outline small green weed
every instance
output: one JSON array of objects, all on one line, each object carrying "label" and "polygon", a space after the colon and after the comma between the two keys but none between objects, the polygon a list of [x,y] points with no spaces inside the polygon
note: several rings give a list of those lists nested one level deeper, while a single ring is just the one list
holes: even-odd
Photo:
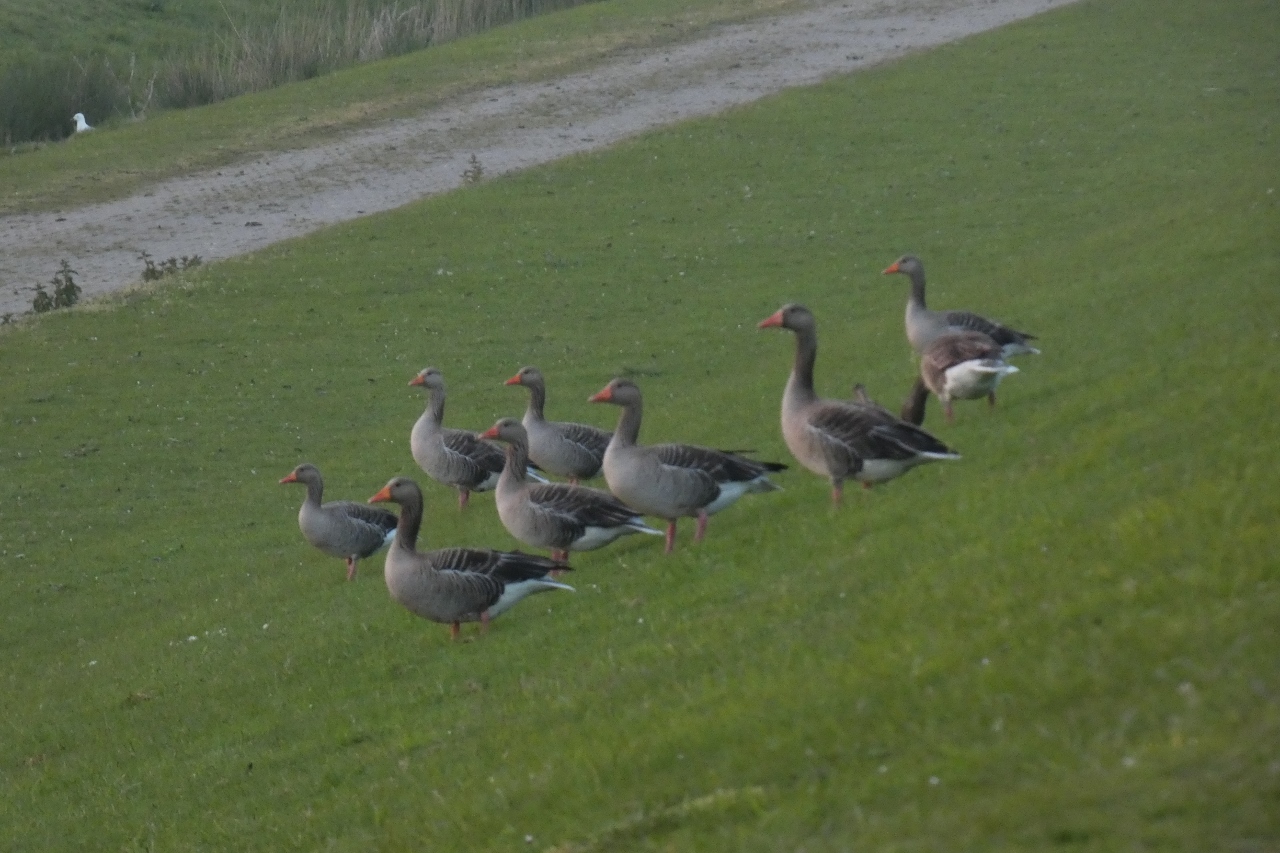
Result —
[{"label": "small green weed", "polygon": [[39,284],[35,286],[35,294],[32,304],[32,311],[37,314],[72,306],[77,302],[81,289],[74,279],[76,273],[65,259],[60,262],[60,270],[51,278],[52,294],[45,290],[44,285]]},{"label": "small green weed", "polygon": [[191,256],[171,257],[157,264],[147,251],[141,251],[138,258],[143,261],[144,267],[141,280],[149,282],[159,280],[167,276],[171,276],[201,266],[202,260],[199,255]]},{"label": "small green weed", "polygon": [[475,153],[471,153],[467,167],[462,174],[463,183],[469,185],[476,184],[482,181],[484,176],[484,169],[479,159]]}]

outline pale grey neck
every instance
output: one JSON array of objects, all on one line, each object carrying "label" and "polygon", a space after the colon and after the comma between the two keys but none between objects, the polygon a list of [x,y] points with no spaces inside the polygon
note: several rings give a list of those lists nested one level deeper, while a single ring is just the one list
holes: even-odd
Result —
[{"label": "pale grey neck", "polygon": [[426,410],[430,415],[435,424],[439,425],[443,423],[445,407],[445,393],[443,389],[429,389]]}]

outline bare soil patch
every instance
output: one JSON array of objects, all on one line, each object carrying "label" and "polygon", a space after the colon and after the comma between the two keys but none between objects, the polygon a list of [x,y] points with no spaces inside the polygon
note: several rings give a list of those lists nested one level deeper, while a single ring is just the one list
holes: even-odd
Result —
[{"label": "bare soil patch", "polygon": [[49,281],[63,258],[72,263],[85,298],[118,290],[140,280],[144,250],[157,260],[196,255],[208,262],[239,255],[331,225],[460,187],[475,157],[489,177],[610,145],[653,128],[716,113],[791,87],[812,84],[1074,2],[1068,0],[825,0],[805,11],[718,28],[694,41],[649,52],[625,51],[588,70],[552,81],[500,87],[476,92],[411,119],[378,124],[323,145],[264,156],[237,165],[160,183],[130,198],[65,211],[0,217],[0,314],[29,310],[34,284]]}]

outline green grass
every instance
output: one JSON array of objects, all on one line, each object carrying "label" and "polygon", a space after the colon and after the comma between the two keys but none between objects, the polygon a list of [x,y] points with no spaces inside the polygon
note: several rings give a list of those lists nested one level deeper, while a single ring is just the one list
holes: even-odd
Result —
[{"label": "green grass", "polygon": [[109,132],[80,136],[33,150],[0,150],[0,214],[47,210],[123,197],[147,184],[198,169],[216,167],[260,153],[311,144],[369,122],[413,114],[459,94],[485,86],[543,78],[581,68],[621,49],[651,46],[689,38],[711,26],[801,5],[805,0],[645,0],[641,2],[602,2],[497,28],[485,34],[303,82],[202,107],[158,113],[143,121],[108,128]]},{"label": "green grass", "polygon": [[[102,131],[162,110],[200,106],[329,74],[348,67],[449,42],[519,20],[578,5],[582,0],[423,0],[402,5],[388,0],[304,0],[286,5],[264,4],[237,19],[226,6],[215,8],[195,3],[185,8],[186,15],[167,14],[163,2],[149,2],[111,9],[93,24],[74,20],[74,2],[50,37],[56,42],[74,38],[94,46],[85,55],[52,48],[42,39],[23,39],[21,52],[0,50],[0,136],[14,153],[73,135],[67,116],[81,111]],[[1,10],[0,17],[11,33],[28,23],[29,10]],[[135,21],[129,42],[116,44],[116,18]]]},{"label": "green grass", "polygon": [[[0,821],[14,849],[586,850],[1274,850],[1280,847],[1280,545],[1273,379],[1277,358],[1276,7],[1264,0],[1087,2],[883,68],[439,198],[187,275],[179,285],[33,320],[0,335],[1,644]],[[670,559],[648,537],[575,558],[577,593],[540,596],[497,621],[486,637],[462,644],[390,603],[373,559],[356,582],[300,539],[294,519],[301,492],[274,482],[304,458],[323,468],[331,497],[366,498],[395,473],[414,474],[406,435],[423,402],[405,383],[429,362],[450,380],[449,422],[478,428],[523,407],[524,395],[501,384],[523,362],[544,368],[554,416],[606,422],[615,412],[583,401],[617,371],[636,372],[648,398],[643,437],[757,447],[764,458],[786,458],[775,421],[793,342],[753,326],[787,300],[805,301],[820,320],[819,385],[836,396],[861,379],[880,400],[896,403],[912,376],[900,322],[906,283],[878,271],[907,249],[924,257],[933,305],[976,307],[1040,334],[1044,351],[1003,387],[1000,409],[959,405],[956,425],[927,424],[965,454],[829,508],[825,483],[801,470],[784,474],[785,492],[748,499],[712,520],[708,541],[693,547],[687,523]],[[484,495],[460,515],[449,492],[428,482],[428,543],[513,546]]]},{"label": "green grass", "polygon": [[176,3],[163,0],[60,0],[56,3],[30,3],[0,0],[0,141],[26,151],[49,140],[62,140],[72,132],[71,114],[82,111],[99,130],[172,104],[170,78],[174,64],[187,68],[197,55],[208,55],[216,48],[237,41],[236,35],[268,31],[287,5],[294,13],[314,17],[315,0],[301,0],[309,7],[304,11],[298,3],[191,0]]},{"label": "green grass", "polygon": [[281,0],[254,3],[247,0],[184,0],[180,2],[161,0],[63,0],[56,4],[23,3],[18,0],[0,0],[0,67],[20,58],[78,55],[83,58],[104,53],[128,56],[133,54],[144,60],[168,57],[175,51],[198,46],[210,33],[228,31],[230,21],[237,26],[266,26],[273,22],[285,3]]}]

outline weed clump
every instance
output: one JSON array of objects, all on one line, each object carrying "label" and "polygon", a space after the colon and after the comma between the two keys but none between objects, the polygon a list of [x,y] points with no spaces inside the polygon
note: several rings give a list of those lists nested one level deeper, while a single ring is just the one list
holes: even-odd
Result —
[{"label": "weed clump", "polygon": [[71,268],[67,260],[63,259],[60,263],[60,268],[50,281],[53,291],[51,295],[42,284],[37,284],[31,310],[35,313],[44,313],[60,308],[69,307],[77,303],[81,288],[73,279],[78,273]]},{"label": "weed clump", "polygon": [[483,180],[484,174],[484,169],[476,154],[472,153],[469,160],[468,167],[463,171],[462,176],[464,184],[476,184]]},{"label": "weed clump", "polygon": [[153,260],[149,253],[143,251],[138,255],[145,265],[142,275],[143,281],[156,281],[168,276],[199,266],[202,262],[201,256],[196,255],[192,256],[172,257],[158,263]]}]

